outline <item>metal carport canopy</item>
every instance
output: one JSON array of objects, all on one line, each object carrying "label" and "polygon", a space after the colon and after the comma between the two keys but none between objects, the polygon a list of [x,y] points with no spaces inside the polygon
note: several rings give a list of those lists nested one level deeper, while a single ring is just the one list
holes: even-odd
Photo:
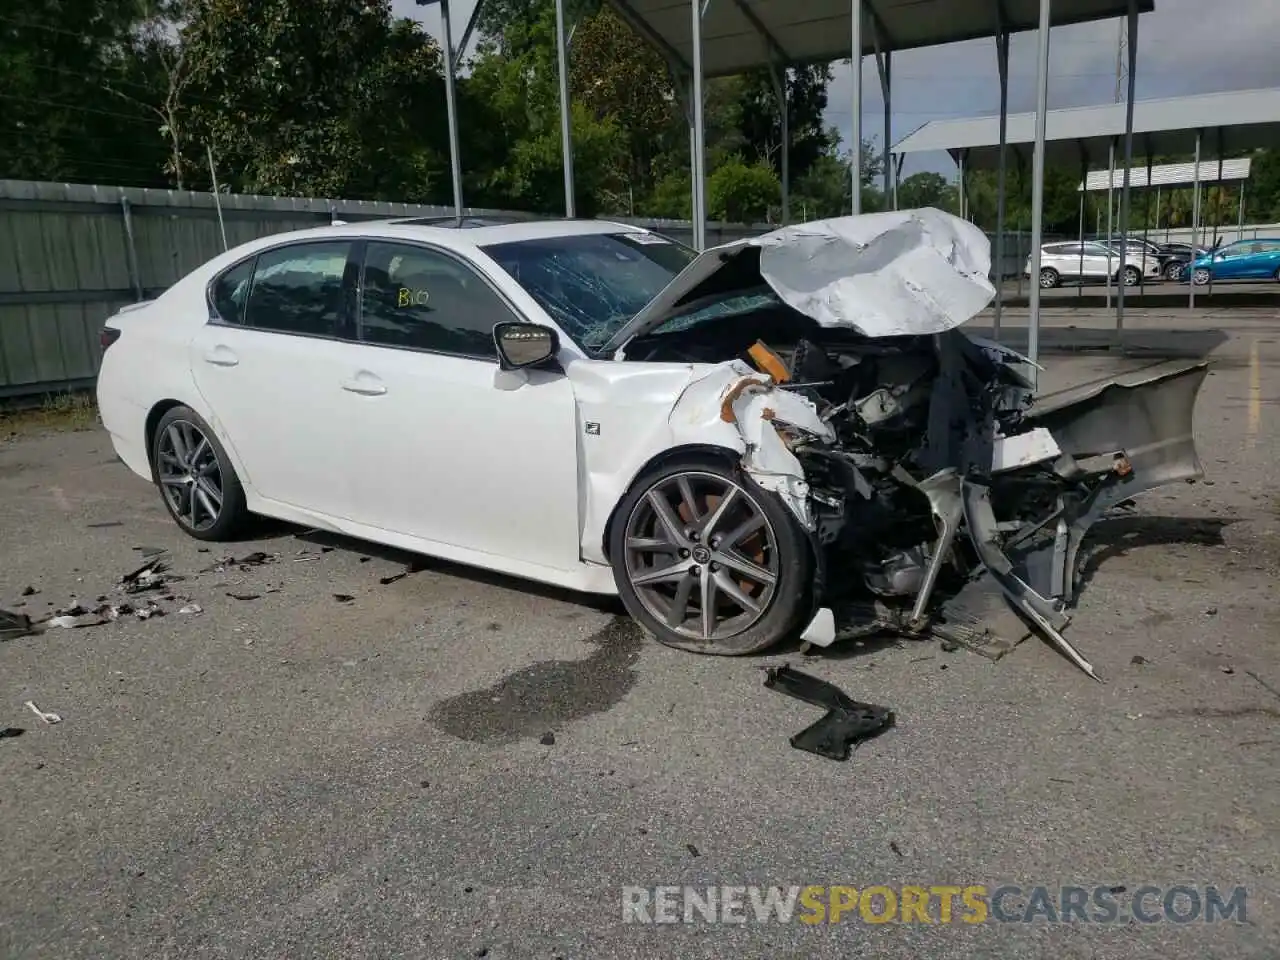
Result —
[{"label": "metal carport canopy", "polygon": [[[1258,147],[1280,146],[1280,88],[1276,88],[1134,102],[1134,146],[1146,155],[1192,153],[1199,133],[1205,148],[1220,154],[1242,153]],[[1048,111],[1046,119],[1046,162],[1077,167],[1089,159],[1106,160],[1110,146],[1125,135],[1125,105],[1121,103]],[[999,117],[989,116],[971,119],[931,121],[898,142],[892,149],[895,154],[947,151],[957,161],[962,152],[966,169],[983,168],[996,169],[999,159]],[[1033,142],[1035,113],[1010,114],[1007,116],[1009,146]]]},{"label": "metal carport canopy", "polygon": [[[848,0],[704,0],[701,30],[703,75],[708,77],[734,75],[759,66],[837,61],[851,57],[852,3]],[[1000,31],[1021,32],[1038,28],[1039,0],[861,0],[868,29],[862,31],[861,55],[906,50],[994,36]],[[606,0],[626,20],[685,73],[693,67],[693,42],[689,0]],[[1051,26],[1059,26],[1127,15],[1127,0],[1053,0]],[[1155,0],[1137,0],[1139,13],[1152,12]]]}]

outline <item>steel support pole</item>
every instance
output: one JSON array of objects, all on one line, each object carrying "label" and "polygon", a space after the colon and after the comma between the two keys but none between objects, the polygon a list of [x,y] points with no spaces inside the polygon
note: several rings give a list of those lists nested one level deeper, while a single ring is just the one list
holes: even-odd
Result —
[{"label": "steel support pole", "polygon": [[[1128,79],[1126,97],[1126,116],[1124,140],[1124,169],[1121,196],[1120,222],[1119,226],[1124,256],[1117,298],[1116,330],[1118,338],[1123,332],[1125,294],[1124,269],[1127,265],[1129,246],[1131,167],[1133,155],[1133,133],[1138,17],[1136,0],[1128,0],[1127,7],[1128,29]],[[1140,282],[1144,274],[1145,252],[1138,269]]]},{"label": "steel support pole", "polygon": [[1241,179],[1239,187],[1238,214],[1237,225],[1237,240],[1243,240],[1244,213],[1245,191],[1245,181]]},{"label": "steel support pole", "polygon": [[958,166],[958,187],[959,215],[961,219],[967,219],[967,210],[965,182],[965,165],[966,151],[961,149],[958,154],[957,164]]},{"label": "steel support pole", "polygon": [[895,211],[899,209],[899,187],[901,180],[901,174],[905,159],[905,153],[895,157],[895,166],[893,188],[893,208]]},{"label": "steel support pole", "polygon": [[1195,294],[1194,271],[1192,265],[1197,258],[1199,212],[1201,143],[1202,137],[1201,131],[1197,130],[1195,139],[1193,183],[1193,202],[1191,232],[1191,252],[1188,267],[1189,275],[1189,309],[1194,309],[1195,301]]},{"label": "steel support pole", "polygon": [[[1106,241],[1108,251],[1113,251],[1112,243],[1114,239],[1113,201],[1113,191],[1115,175],[1115,137],[1110,140],[1109,151],[1109,177],[1107,187],[1107,230]],[[1108,274],[1106,280],[1106,309],[1111,309],[1112,303],[1112,274],[1109,255],[1108,262]]]},{"label": "steel support pole", "polygon": [[862,70],[862,0],[850,0],[851,6],[851,84],[852,90],[851,133],[851,211],[853,215],[861,214],[862,138]]},{"label": "steel support pole", "polygon": [[1009,33],[1002,28],[997,34],[996,39],[1000,95],[996,235],[995,240],[996,284],[996,295],[994,303],[993,326],[994,339],[999,341],[1002,319],[1004,268],[1004,226],[1006,206],[1007,134],[1008,102],[1008,75]]},{"label": "steel support pole", "polygon": [[780,151],[781,199],[781,220],[783,225],[790,224],[790,162],[789,93],[787,85],[787,69],[785,65],[780,67],[772,65],[770,71],[780,115],[780,130],[781,144]]},{"label": "steel support pole", "polygon": [[[1215,205],[1215,209],[1213,213],[1214,225],[1214,250],[1218,249],[1221,245],[1220,229],[1221,225],[1221,192],[1223,157],[1223,135],[1222,128],[1217,128],[1216,140],[1218,165],[1217,174],[1217,183],[1219,190],[1218,201]],[[1212,296],[1214,279],[1211,270],[1208,288],[1208,295]]]},{"label": "steel support pole", "polygon": [[556,21],[562,148],[565,200],[565,213],[567,218],[574,218],[576,214],[570,97],[569,88],[568,57],[564,5],[564,0],[555,0]]},{"label": "steel support pole", "polygon": [[891,51],[882,52],[879,48],[879,30],[875,34],[877,47],[876,58],[883,103],[883,124],[882,175],[884,202],[888,204],[892,186],[891,128]]},{"label": "steel support pole", "polygon": [[692,142],[693,230],[694,248],[699,251],[706,249],[705,168],[705,144],[701,22],[702,8],[701,0],[690,0],[692,53],[692,112],[693,134]]},{"label": "steel support pole", "polygon": [[[1042,260],[1041,247],[1043,232],[1043,214],[1046,122],[1049,76],[1050,14],[1051,0],[1040,0],[1039,7],[1037,66],[1037,101],[1033,149],[1031,242],[1033,263],[1032,277],[1036,279],[1029,288],[1028,356],[1033,362],[1039,360],[1040,286],[1038,280]],[[1038,383],[1038,371],[1032,367],[1032,376]]]},{"label": "steel support pole", "polygon": [[450,158],[455,217],[460,221],[463,215],[463,197],[455,81],[455,61],[450,22],[449,0],[440,0],[440,10],[443,34],[445,87]]},{"label": "steel support pole", "polygon": [[[1144,259],[1148,254],[1147,246],[1150,223],[1151,193],[1150,191],[1152,175],[1152,168],[1153,158],[1148,137],[1146,148],[1146,187],[1144,191],[1144,202],[1143,253]],[[1143,283],[1145,285],[1145,269]]]},{"label": "steel support pole", "polygon": [[1077,296],[1078,302],[1083,294],[1083,262],[1084,256],[1083,245],[1084,241],[1083,236],[1084,231],[1085,201],[1086,191],[1082,189],[1080,194],[1079,213],[1079,236],[1078,240],[1079,244],[1079,262],[1076,286],[1077,290]]}]

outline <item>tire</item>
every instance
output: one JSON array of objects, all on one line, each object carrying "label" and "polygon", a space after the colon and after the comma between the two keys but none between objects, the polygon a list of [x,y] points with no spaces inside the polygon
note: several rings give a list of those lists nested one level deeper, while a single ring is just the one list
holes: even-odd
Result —
[{"label": "tire", "polygon": [[1280,268],[1277,269],[1273,277],[1276,281],[1280,282]]},{"label": "tire", "polygon": [[[761,652],[793,634],[808,611],[813,559],[809,542],[798,522],[781,501],[725,462],[700,456],[666,463],[642,475],[620,502],[610,531],[609,552],[618,591],[629,614],[658,641],[673,648],[707,655],[740,656]],[[701,613],[702,591],[712,590],[711,623]],[[722,536],[734,536],[735,542],[726,548]]]},{"label": "tire", "polygon": [[220,541],[233,539],[249,517],[242,486],[225,451],[209,426],[199,415],[185,405],[169,409],[161,418],[151,440],[151,456],[153,479],[170,514],[181,529],[191,537],[205,541]]},{"label": "tire", "polygon": [[1166,280],[1173,282],[1180,281],[1184,265],[1178,262],[1171,262],[1166,264],[1163,269],[1163,273]]},{"label": "tire", "polygon": [[1049,289],[1056,288],[1060,283],[1060,276],[1057,270],[1050,268],[1041,268],[1039,276],[1039,284],[1042,289]]},{"label": "tire", "polygon": [[1122,273],[1123,279],[1124,286],[1137,286],[1141,281],[1142,277],[1141,272],[1135,267],[1129,266],[1124,268]]},{"label": "tire", "polygon": [[1206,285],[1210,282],[1211,276],[1210,271],[1206,268],[1200,267],[1193,270],[1192,277],[1192,281],[1195,285],[1200,286]]}]

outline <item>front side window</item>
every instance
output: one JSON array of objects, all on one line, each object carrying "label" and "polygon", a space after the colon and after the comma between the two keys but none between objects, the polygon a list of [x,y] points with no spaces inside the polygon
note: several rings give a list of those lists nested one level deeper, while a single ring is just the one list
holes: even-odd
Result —
[{"label": "front side window", "polygon": [[451,257],[416,245],[372,241],[366,248],[361,287],[360,337],[363,342],[488,359],[497,359],[492,332],[496,323],[518,319],[498,294],[478,273]]},{"label": "front side window", "polygon": [[244,322],[249,327],[280,332],[339,338],[349,334],[351,318],[343,281],[352,243],[336,242],[294,244],[262,252],[257,259]]},{"label": "front side window", "polygon": [[211,302],[218,319],[225,323],[234,324],[242,323],[244,319],[244,312],[253,275],[255,259],[251,258],[226,271],[213,282],[210,292]]},{"label": "front side window", "polygon": [[519,241],[489,246],[484,249],[549,314],[567,335],[591,351],[601,346],[672,281],[697,255],[688,248],[651,233],[592,234]]}]

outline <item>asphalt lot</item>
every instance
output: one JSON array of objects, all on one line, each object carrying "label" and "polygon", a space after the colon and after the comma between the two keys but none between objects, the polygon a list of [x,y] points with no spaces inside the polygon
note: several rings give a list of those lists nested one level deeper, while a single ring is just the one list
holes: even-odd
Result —
[{"label": "asphalt lot", "polygon": [[[36,613],[111,596],[146,548],[165,548],[178,575],[166,614],[0,642],[0,726],[25,730],[0,745],[0,957],[482,957],[965,957],[1146,958],[1275,957],[1280,940],[1280,735],[1280,320],[1273,313],[1214,337],[1195,429],[1209,481],[1146,494],[1137,513],[1095,527],[1086,588],[1068,634],[1109,682],[1096,685],[1035,638],[998,663],[932,643],[874,644],[813,657],[701,658],[645,642],[608,605],[439,563],[385,585],[407,558],[375,547],[267,525],[257,540],[202,552],[169,521],[155,492],[114,460],[106,435],[95,431],[0,441],[0,607]],[[1114,886],[1121,909],[1143,884],[1248,887],[1246,923],[1033,923],[624,925],[623,885],[985,884]],[[839,764],[791,749],[787,740],[820,712],[762,687],[761,666],[788,661],[897,712],[898,726]],[[1046,389],[1160,361],[1149,353],[1127,357],[1099,353],[1047,358]],[[205,571],[222,554],[275,553],[265,566]],[[22,705],[29,699],[64,720],[47,726]],[[203,606],[201,615],[176,613],[188,598]]]}]

